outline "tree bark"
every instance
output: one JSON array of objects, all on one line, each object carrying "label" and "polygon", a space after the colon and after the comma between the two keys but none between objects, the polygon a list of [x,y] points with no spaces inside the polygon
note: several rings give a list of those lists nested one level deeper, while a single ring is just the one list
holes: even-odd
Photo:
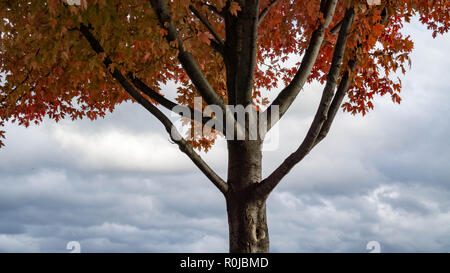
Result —
[{"label": "tree bark", "polygon": [[269,251],[269,241],[266,212],[266,197],[255,195],[253,190],[257,183],[261,181],[262,158],[261,147],[261,141],[250,141],[228,141],[228,147],[229,157],[228,180],[229,189],[226,196],[229,230],[229,249],[231,253],[265,253]]},{"label": "tree bark", "polygon": [[230,253],[265,253],[269,252],[269,240],[267,222],[265,200],[249,200],[245,198],[238,198],[227,198],[227,208],[229,228],[229,247]]}]

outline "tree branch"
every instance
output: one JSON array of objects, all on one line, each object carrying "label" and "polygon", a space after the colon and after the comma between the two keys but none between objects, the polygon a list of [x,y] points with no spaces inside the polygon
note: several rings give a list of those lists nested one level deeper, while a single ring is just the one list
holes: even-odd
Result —
[{"label": "tree branch", "polygon": [[[228,97],[228,103],[232,105],[241,105],[245,107],[252,104],[253,100],[253,87],[257,54],[258,27],[259,5],[259,0],[250,0],[246,1],[240,1],[240,6],[241,10],[235,16],[230,13],[225,16],[226,36],[225,56],[224,60],[226,67],[226,74]],[[231,1],[227,1],[228,5],[230,5]]]},{"label": "tree branch", "polygon": [[[178,145],[179,149],[189,157],[194,163],[212,182],[225,196],[228,189],[227,183],[217,175],[201,157],[194,151],[192,147],[179,133],[171,121],[154,105],[141,95],[115,66],[112,72],[111,69],[112,61],[109,56],[106,56],[103,61],[105,66],[113,77],[115,79],[119,82],[126,92],[161,122],[169,134],[172,141]],[[97,39],[93,36],[88,27],[83,24],[82,23],[79,30],[89,43],[92,49],[98,54],[103,53],[104,50]]]},{"label": "tree branch", "polygon": [[335,34],[339,32],[342,25],[343,21],[345,18],[344,18],[336,24],[330,31],[330,34],[334,35]]},{"label": "tree branch", "polygon": [[[211,117],[204,116],[203,113],[197,111],[196,109],[178,104],[169,100],[151,88],[138,78],[134,77],[133,73],[129,72],[128,71],[127,76],[133,84],[136,87],[143,93],[150,97],[150,98],[154,100],[167,109],[177,114],[181,114],[174,109],[182,110],[180,112],[184,113],[189,112],[190,114],[190,119],[195,120],[203,124],[207,124],[210,121],[215,119]],[[213,128],[216,130],[226,135],[226,123],[220,122],[223,128]],[[196,119],[197,116],[201,119]]]},{"label": "tree branch", "polygon": [[200,3],[203,5],[209,8],[209,9],[220,17],[222,18],[224,17],[224,13],[221,11],[220,11],[214,6],[210,4],[206,3]]},{"label": "tree branch", "polygon": [[[343,21],[346,18],[344,18],[336,24],[330,31],[330,34],[334,35],[339,32],[340,29],[342,25]],[[385,25],[388,19],[388,13],[386,8],[383,8],[383,9],[380,16],[381,16],[381,18],[380,23],[384,25]]]},{"label": "tree branch", "polygon": [[[357,63],[356,57],[348,62],[348,66],[349,70],[345,72],[341,79],[340,83],[329,109],[327,115],[327,119],[323,125],[319,134],[314,144],[314,147],[324,139],[327,135],[330,129],[336,115],[341,105],[351,81],[351,77],[356,67]],[[386,8],[383,8],[381,15],[380,23],[384,25],[386,24],[389,17],[388,13]],[[338,32],[339,31],[344,19],[343,18],[331,31],[336,28]],[[358,43],[358,47],[362,47],[362,44]]]},{"label": "tree branch", "polygon": [[272,7],[276,4],[278,0],[272,0],[268,5],[267,7],[263,9],[258,18],[258,24],[262,24],[261,23],[264,19],[266,15],[267,15],[271,8]]},{"label": "tree branch", "polygon": [[336,88],[337,82],[339,76],[349,34],[354,20],[355,14],[353,7],[350,7],[347,11],[338,38],[334,51],[330,70],[327,76],[327,80],[317,112],[304,140],[296,151],[286,158],[284,162],[271,174],[259,184],[257,186],[257,192],[263,196],[267,196],[290,170],[307,155],[314,146],[324,124],[327,120],[327,117],[334,94],[334,89]]},{"label": "tree branch", "polygon": [[158,18],[160,26],[168,32],[166,38],[169,43],[175,41],[177,42],[179,51],[178,58],[181,64],[190,78],[192,82],[205,101],[209,104],[214,104],[220,106],[224,111],[226,108],[223,99],[217,94],[206,78],[191,54],[183,48],[183,42],[179,35],[177,30],[172,20],[165,0],[150,0],[152,6]]},{"label": "tree branch", "polygon": [[273,105],[279,105],[279,118],[274,120],[277,122],[285,113],[289,108],[306,82],[306,81],[310,74],[319,53],[323,40],[324,40],[325,30],[329,25],[332,19],[338,0],[321,0],[321,11],[324,16],[325,20],[312,34],[309,45],[302,60],[298,71],[291,82],[281,91],[269,107],[265,111],[267,114],[268,119],[267,130],[273,127],[271,115]]},{"label": "tree branch", "polygon": [[218,53],[223,57],[225,53],[224,51],[224,47],[223,45],[219,43],[214,40],[210,40],[210,47]]},{"label": "tree branch", "polygon": [[218,34],[207,20],[202,16],[198,10],[196,10],[194,6],[190,5],[189,8],[193,13],[203,24],[209,31],[214,37],[217,43],[221,47],[220,53],[223,53],[223,49],[224,43],[220,36]]},{"label": "tree branch", "polygon": [[335,95],[327,113],[327,118],[322,127],[317,137],[313,146],[314,147],[326,137],[330,129],[336,115],[340,107],[351,82],[351,77],[357,63],[356,59],[349,61],[349,70],[345,72],[341,79],[341,80]]}]

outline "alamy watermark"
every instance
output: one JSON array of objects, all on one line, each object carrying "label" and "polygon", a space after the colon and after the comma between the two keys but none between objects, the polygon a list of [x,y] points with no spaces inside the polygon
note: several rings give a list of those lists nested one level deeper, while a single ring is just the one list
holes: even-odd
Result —
[{"label": "alamy watermark", "polygon": [[81,5],[81,0],[66,0],[67,4],[70,5]]},{"label": "alamy watermark", "polygon": [[381,244],[377,241],[371,241],[367,243],[366,248],[368,250],[370,250],[370,253],[381,253]]},{"label": "alamy watermark", "polygon": [[[204,137],[211,135],[213,129],[223,134],[227,140],[264,140],[263,150],[268,151],[277,150],[279,142],[279,131],[276,125],[280,117],[279,105],[273,105],[265,111],[258,111],[254,105],[249,105],[245,107],[241,105],[227,105],[223,108],[217,105],[208,105],[203,110],[201,97],[195,97],[193,110],[184,106],[178,105],[171,109],[173,118],[179,115],[183,118],[196,121],[192,129],[187,131],[189,138]],[[172,128],[171,137],[175,140],[180,140],[182,136],[179,133],[177,128]],[[205,118],[210,118],[204,123],[202,122]]]},{"label": "alamy watermark", "polygon": [[66,246],[66,249],[71,251],[69,252],[71,253],[81,253],[81,244],[77,241],[69,241]]},{"label": "alamy watermark", "polygon": [[[71,251],[69,252],[71,253],[81,253],[81,244],[77,241],[69,241],[66,246],[66,249]],[[367,243],[366,248],[366,249],[371,251],[368,253],[381,253],[381,244],[377,241],[371,241]]]},{"label": "alamy watermark", "polygon": [[367,0],[367,4],[371,6],[372,5],[381,5],[381,0]]}]

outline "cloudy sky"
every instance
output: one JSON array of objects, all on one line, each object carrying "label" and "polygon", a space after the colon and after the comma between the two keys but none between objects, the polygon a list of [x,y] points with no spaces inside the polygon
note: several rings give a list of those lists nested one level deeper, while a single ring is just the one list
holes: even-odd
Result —
[{"label": "cloudy sky", "polygon": [[[0,252],[67,252],[66,245],[69,241],[80,241],[82,252],[226,252],[228,248],[228,232],[224,199],[218,191],[169,140],[162,126],[136,104],[123,104],[114,113],[99,121],[64,121],[57,124],[51,121],[27,129],[8,123],[6,146],[0,150]],[[412,69],[404,79],[403,105],[394,105],[389,97],[377,99],[374,112],[363,118],[340,113],[328,137],[288,175],[268,200],[268,218],[272,252],[367,252],[366,243],[374,240],[380,243],[382,252],[450,252],[450,127],[449,36],[432,39],[431,34],[422,25],[412,24],[404,30],[413,36],[415,43]],[[319,86],[312,86],[305,89],[293,107],[280,123],[279,148],[264,153],[264,177],[301,143],[321,95]],[[221,141],[204,157],[222,176],[226,177],[225,143]]]}]

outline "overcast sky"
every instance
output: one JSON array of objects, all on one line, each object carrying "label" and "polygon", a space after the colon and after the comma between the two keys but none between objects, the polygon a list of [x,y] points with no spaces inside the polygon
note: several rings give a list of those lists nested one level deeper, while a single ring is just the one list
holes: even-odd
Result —
[{"label": "overcast sky", "polygon": [[[224,197],[169,140],[162,126],[139,105],[130,103],[119,106],[116,112],[99,121],[64,121],[57,124],[51,121],[27,129],[8,124],[6,146],[0,150],[0,252],[67,252],[66,245],[69,241],[79,241],[83,252],[228,252],[228,232]],[[402,105],[394,105],[389,97],[376,99],[375,110],[363,118],[340,112],[328,137],[284,179],[268,200],[268,220],[272,252],[367,252],[366,243],[373,240],[380,242],[382,252],[450,252],[450,126],[449,35],[433,39],[424,26],[414,24],[405,28],[415,41],[412,70],[403,78]],[[319,86],[312,86],[304,89],[293,107],[279,124],[280,137],[278,149],[264,153],[264,176],[270,173],[284,158],[298,147],[312,119],[320,94]],[[227,158],[222,140],[204,157],[225,178]]]}]

